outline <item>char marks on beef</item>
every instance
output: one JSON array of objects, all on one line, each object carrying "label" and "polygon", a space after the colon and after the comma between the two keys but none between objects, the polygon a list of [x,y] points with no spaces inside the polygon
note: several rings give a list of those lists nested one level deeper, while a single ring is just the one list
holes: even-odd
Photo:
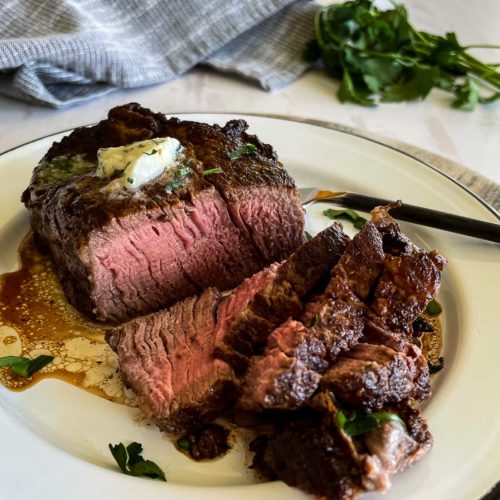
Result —
[{"label": "char marks on beef", "polygon": [[[299,246],[303,238],[304,217],[298,193],[292,180],[278,160],[272,147],[245,133],[248,124],[241,120],[229,122],[225,127],[170,119],[133,104],[112,109],[107,119],[92,127],[80,128],[53,145],[34,172],[30,185],[23,195],[23,200],[30,213],[32,227],[53,255],[62,284],[69,301],[79,309],[98,320],[115,322],[163,307],[210,286],[226,289],[231,288],[272,262],[282,260]],[[176,137],[184,147],[184,160],[189,162],[191,171],[183,186],[172,192],[164,190],[169,181],[163,175],[134,193],[113,190],[108,180],[94,176],[98,148],[127,145],[134,141],[166,136]],[[61,155],[72,157],[79,155],[90,163],[88,169],[66,180],[46,183],[47,162]],[[257,147],[257,152],[231,161],[227,154],[250,141]],[[202,171],[222,166],[222,173],[205,177]]]},{"label": "char marks on beef", "polygon": [[345,500],[354,498],[362,492],[371,491],[385,492],[390,486],[390,479],[392,475],[410,465],[428,452],[432,443],[432,438],[420,413],[405,402],[396,407],[387,407],[386,410],[398,413],[405,425],[405,429],[399,422],[386,421],[380,427],[353,439],[339,429],[337,417],[337,407],[326,394],[321,393],[316,396],[313,411],[290,414],[283,418],[269,434],[258,438],[250,447],[255,453],[253,465],[265,476],[271,479],[280,479],[290,485],[298,487],[321,498]]},{"label": "char marks on beef", "polygon": [[127,323],[107,336],[108,342],[118,354],[122,377],[126,385],[135,391],[139,406],[145,414],[153,419],[161,429],[173,433],[183,432],[204,422],[209,422],[223,413],[233,403],[236,393],[233,369],[226,363],[213,357],[217,308],[221,299],[220,292],[210,287],[198,297],[192,297],[177,303],[169,309],[150,314]]},{"label": "char marks on beef", "polygon": [[435,297],[439,288],[441,279],[441,273],[446,263],[445,259],[436,251],[427,252],[414,245],[406,236],[401,233],[399,225],[388,213],[390,209],[399,206],[399,202],[383,207],[379,207],[372,212],[375,225],[383,237],[384,247],[386,251],[383,267],[383,272],[377,284],[371,306],[375,316],[374,321],[394,332],[412,333],[412,322],[422,313],[430,300]]},{"label": "char marks on beef", "polygon": [[318,372],[326,368],[328,364],[325,360],[326,350],[323,343],[309,334],[302,323],[289,319],[269,336],[266,351],[263,356],[255,356],[251,358],[250,365],[244,381],[244,388],[240,403],[243,408],[250,410],[260,410],[264,408],[283,409],[291,409],[300,407],[309,400],[316,390],[321,377]]},{"label": "char marks on beef", "polygon": [[225,345],[221,345],[221,352],[227,351],[227,344],[235,350],[245,355],[261,353],[271,332],[290,317],[296,319],[301,315],[303,308],[302,300],[320,282],[342,255],[349,240],[338,224],[333,224],[297,249],[292,255],[275,270],[275,276],[267,282],[259,282],[260,286],[252,288],[250,299],[247,285],[243,285],[232,292],[236,295],[243,294],[245,298],[238,314],[233,310],[233,320],[219,335],[219,339],[223,339]]},{"label": "char marks on beef", "polygon": [[395,351],[387,346],[363,343],[359,343],[340,357],[323,376],[321,380],[322,387],[330,391],[353,408],[364,410],[379,410],[388,403],[399,402],[409,398],[423,400],[430,396],[429,372],[426,361],[417,346],[407,345],[408,354]]},{"label": "char marks on beef", "polygon": [[361,300],[366,300],[373,284],[382,272],[384,260],[383,244],[381,235],[371,221],[368,221],[357,235],[351,241],[334,270],[335,274],[343,278],[346,282],[350,290]]}]

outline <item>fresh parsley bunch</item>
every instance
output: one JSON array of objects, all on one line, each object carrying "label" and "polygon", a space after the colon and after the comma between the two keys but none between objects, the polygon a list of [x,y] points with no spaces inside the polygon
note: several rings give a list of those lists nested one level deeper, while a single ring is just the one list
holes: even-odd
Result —
[{"label": "fresh parsley bunch", "polygon": [[[461,46],[454,33],[447,33],[444,37],[416,30],[409,22],[406,7],[394,3],[394,9],[384,11],[377,8],[371,0],[354,0],[328,6],[318,9],[315,20],[316,39],[308,43],[303,57],[311,63],[321,58],[327,74],[341,79],[342,83],[337,95],[341,102],[352,102],[368,106],[383,102],[394,102],[425,98],[434,86],[454,94],[453,107],[470,111],[479,103],[492,102],[500,98],[500,73],[496,70],[498,64],[485,64],[470,55],[467,50],[474,47],[500,48],[495,46]],[[489,96],[485,97],[480,92],[480,85],[490,89]]]}]

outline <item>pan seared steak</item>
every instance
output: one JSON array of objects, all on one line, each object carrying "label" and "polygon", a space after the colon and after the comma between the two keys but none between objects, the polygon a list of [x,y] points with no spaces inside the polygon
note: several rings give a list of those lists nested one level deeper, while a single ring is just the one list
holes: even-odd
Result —
[{"label": "pan seared steak", "polygon": [[[245,132],[247,125],[242,119],[229,122],[223,127],[170,119],[134,104],[128,104],[111,110],[107,119],[92,127],[78,129],[52,146],[35,170],[31,182],[22,199],[29,211],[33,230],[52,253],[65,292],[70,302],[83,312],[99,320],[115,322],[163,307],[212,285],[222,289],[232,288],[270,263],[284,259],[299,246],[303,238],[304,216],[295,184],[278,160],[273,149]],[[116,147],[159,137],[174,137],[183,147],[178,170],[161,175],[135,191],[127,191],[109,179],[96,176],[98,148]],[[254,145],[247,154],[231,160],[230,154],[245,144]],[[210,176],[202,173],[216,169]]]}]

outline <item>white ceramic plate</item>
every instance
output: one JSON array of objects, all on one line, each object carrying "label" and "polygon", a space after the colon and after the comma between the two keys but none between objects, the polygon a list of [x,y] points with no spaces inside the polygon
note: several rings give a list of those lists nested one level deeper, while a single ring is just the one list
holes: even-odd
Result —
[{"label": "white ceramic plate", "polygon": [[[25,392],[13,393],[0,386],[0,497],[43,500],[104,498],[108,500],[130,498],[218,499],[307,498],[303,493],[277,482],[256,484],[244,466],[244,454],[240,448],[215,462],[198,464],[179,454],[158,430],[133,423],[137,410],[111,403],[57,380],[46,380]],[[436,440],[432,452],[412,468],[396,476],[392,488],[384,499],[476,499],[488,491],[497,480],[500,472],[500,393],[498,386],[500,345],[498,330],[498,289],[500,281],[500,246],[404,223],[403,228],[416,243],[427,248],[437,248],[450,261],[444,274],[440,299],[443,305],[445,370],[434,379],[432,398],[423,408]],[[493,211],[455,182],[416,159],[383,145],[353,135],[292,121],[249,116],[250,131],[275,146],[282,160],[300,186],[336,187],[415,204],[490,221],[498,221]],[[0,272],[13,271],[17,265],[17,246],[28,230],[27,215],[18,198],[27,185],[33,168],[53,142],[66,134],[58,134],[22,146],[0,156]],[[166,473],[169,483],[125,476],[118,472],[107,444],[133,440],[143,443],[146,457],[157,462]],[[329,223],[321,214],[322,206],[311,208],[308,219],[309,231],[316,232]],[[222,123],[235,116],[191,113],[185,119]]]}]

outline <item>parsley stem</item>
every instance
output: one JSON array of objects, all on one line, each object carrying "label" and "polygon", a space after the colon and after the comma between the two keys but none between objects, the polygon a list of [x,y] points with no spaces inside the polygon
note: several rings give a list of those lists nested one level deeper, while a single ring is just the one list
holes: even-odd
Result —
[{"label": "parsley stem", "polygon": [[500,49],[500,45],[481,44],[473,44],[471,45],[465,46],[462,48],[466,49],[477,48],[496,49]]}]

